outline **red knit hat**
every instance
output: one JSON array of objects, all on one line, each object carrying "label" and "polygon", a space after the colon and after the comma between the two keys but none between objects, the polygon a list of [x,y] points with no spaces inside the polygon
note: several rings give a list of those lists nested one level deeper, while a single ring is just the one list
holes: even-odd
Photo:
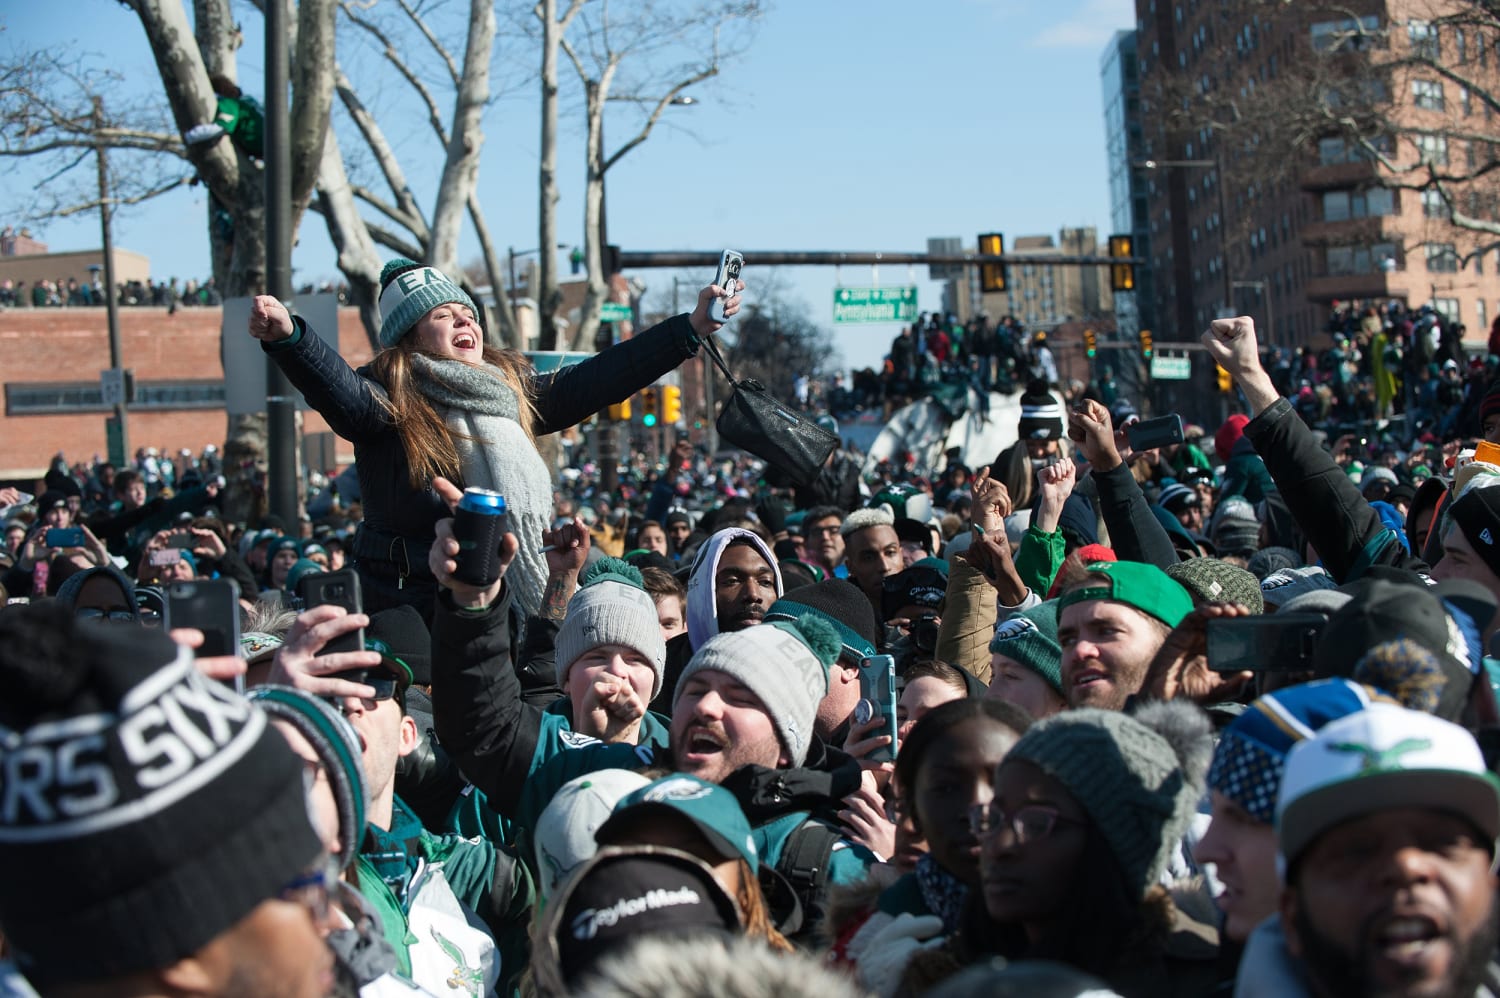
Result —
[{"label": "red knit hat", "polygon": [[1246,415],[1237,413],[1229,417],[1219,429],[1215,436],[1215,450],[1219,461],[1227,463],[1234,447],[1244,434],[1244,429],[1250,420]]}]

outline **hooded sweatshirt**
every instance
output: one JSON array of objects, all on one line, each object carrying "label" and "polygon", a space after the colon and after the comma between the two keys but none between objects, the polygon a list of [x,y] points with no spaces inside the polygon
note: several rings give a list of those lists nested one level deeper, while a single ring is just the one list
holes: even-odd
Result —
[{"label": "hooded sweatshirt", "polygon": [[[725,528],[712,535],[698,550],[687,587],[687,607],[688,631],[692,648],[697,649],[719,633],[715,587],[715,578],[725,550],[735,541],[744,537],[768,564],[774,574],[776,595],[779,599],[783,592],[783,584],[777,560],[759,536],[748,530],[737,528]],[[664,688],[672,688],[670,681],[664,684]]]}]

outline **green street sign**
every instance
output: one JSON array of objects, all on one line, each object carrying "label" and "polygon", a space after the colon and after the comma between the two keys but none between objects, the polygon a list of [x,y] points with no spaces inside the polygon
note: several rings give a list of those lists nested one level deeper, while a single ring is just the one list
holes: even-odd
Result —
[{"label": "green street sign", "polygon": [[834,293],[833,322],[838,323],[899,322],[911,322],[917,318],[917,288],[913,286],[879,288],[835,288]]},{"label": "green street sign", "polygon": [[1188,355],[1168,356],[1157,353],[1152,357],[1150,373],[1153,378],[1159,380],[1168,380],[1185,381],[1191,379],[1191,359]]},{"label": "green street sign", "polygon": [[600,317],[601,321],[612,322],[632,320],[633,315],[631,307],[627,304],[612,302],[606,302],[602,304]]}]

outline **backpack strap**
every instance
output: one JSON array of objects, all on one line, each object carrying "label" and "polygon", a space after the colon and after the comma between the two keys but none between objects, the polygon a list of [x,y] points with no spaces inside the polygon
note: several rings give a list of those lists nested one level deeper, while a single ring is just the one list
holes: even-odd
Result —
[{"label": "backpack strap", "polygon": [[783,846],[776,869],[788,882],[801,903],[803,918],[797,941],[804,944],[812,938],[811,933],[820,926],[826,914],[831,878],[830,859],[840,834],[826,824],[809,817],[792,832]]}]

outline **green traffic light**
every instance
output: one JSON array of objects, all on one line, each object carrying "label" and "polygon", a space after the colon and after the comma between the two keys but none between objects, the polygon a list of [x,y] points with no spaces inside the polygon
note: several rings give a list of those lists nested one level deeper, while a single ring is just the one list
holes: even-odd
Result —
[{"label": "green traffic light", "polygon": [[648,413],[643,416],[643,425],[649,428],[655,426],[657,422],[656,414]]}]

